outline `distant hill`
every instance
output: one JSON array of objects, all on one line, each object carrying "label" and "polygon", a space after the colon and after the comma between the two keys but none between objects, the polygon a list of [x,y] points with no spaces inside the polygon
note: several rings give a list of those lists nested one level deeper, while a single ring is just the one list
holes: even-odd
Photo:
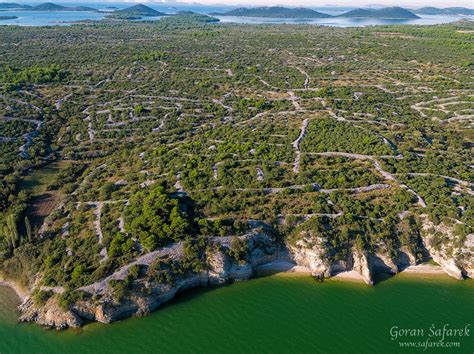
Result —
[{"label": "distant hill", "polygon": [[434,7],[424,7],[413,11],[416,13],[430,15],[435,15],[442,14],[444,13],[444,9],[442,9]]},{"label": "distant hill", "polygon": [[69,10],[67,11],[97,11],[97,9],[85,6],[78,6],[74,7],[67,7],[65,8]]},{"label": "distant hill", "polygon": [[474,15],[474,9],[471,9],[463,7],[454,7],[444,8],[428,7],[424,7],[414,11],[415,13],[429,15]]},{"label": "distant hill", "polygon": [[211,15],[227,16],[250,17],[262,17],[285,18],[327,18],[332,16],[327,14],[321,13],[310,9],[304,8],[290,8],[275,6],[273,7],[267,7],[245,8],[239,8],[222,13],[211,13]]},{"label": "distant hill", "polygon": [[64,6],[55,4],[50,2],[46,2],[32,7],[27,9],[33,11],[97,11],[96,9],[89,7],[85,6],[69,7]]},{"label": "distant hill", "polygon": [[0,10],[20,9],[28,9],[32,7],[28,5],[24,5],[15,3],[0,3]]},{"label": "distant hill", "polygon": [[191,11],[179,11],[174,17],[180,18],[187,19],[198,22],[219,22],[219,19],[207,15],[201,14],[196,13]]},{"label": "distant hill", "polygon": [[367,18],[390,19],[416,19],[421,18],[412,12],[403,8],[399,7],[384,7],[386,8],[374,9],[364,9],[360,8],[352,10],[337,16],[337,17],[358,18]]},{"label": "distant hill", "polygon": [[19,17],[15,16],[0,16],[0,21],[3,20],[7,20],[16,19]]},{"label": "distant hill", "polygon": [[160,23],[175,25],[200,24],[213,23],[219,22],[219,19],[206,15],[200,14],[190,11],[181,11],[174,15],[168,16],[162,19],[160,19]]},{"label": "distant hill", "polygon": [[118,19],[140,19],[143,17],[167,16],[167,14],[157,11],[149,7],[142,4],[138,4],[124,9],[114,11],[107,16],[107,18]]}]

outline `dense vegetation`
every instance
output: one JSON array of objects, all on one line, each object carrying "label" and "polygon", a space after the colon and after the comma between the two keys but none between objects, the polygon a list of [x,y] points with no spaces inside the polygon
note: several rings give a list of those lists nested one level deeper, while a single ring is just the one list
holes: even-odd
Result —
[{"label": "dense vegetation", "polygon": [[[0,270],[8,276],[32,285],[35,274],[41,274],[41,286],[65,286],[64,304],[71,300],[71,290],[100,279],[137,257],[162,247],[182,247],[185,256],[179,263],[171,257],[160,259],[145,271],[152,278],[171,283],[173,276],[205,268],[204,254],[213,248],[212,236],[242,236],[258,223],[271,229],[275,239],[296,243],[307,230],[324,239],[328,260],[342,260],[352,247],[372,249],[382,246],[393,253],[403,245],[419,256],[420,215],[427,214],[433,223],[455,224],[460,243],[473,228],[472,118],[473,110],[473,26],[469,23],[438,26],[396,26],[350,29],[303,26],[244,26],[209,23],[213,18],[186,13],[152,23],[101,23],[49,28],[0,27],[1,46],[0,69]],[[117,299],[122,297],[133,279],[146,270],[133,268],[129,279],[111,284]],[[246,244],[236,237],[229,255],[239,261],[246,258]],[[47,300],[48,291],[37,294],[39,303]],[[441,237],[434,240],[438,245],[446,241]]]},{"label": "dense vegetation", "polygon": [[310,9],[304,8],[287,8],[279,6],[274,6],[270,7],[244,8],[239,8],[222,13],[215,13],[216,15],[227,16],[259,17],[284,18],[301,18],[305,19],[312,18],[322,18],[331,17],[330,15],[315,11]]},{"label": "dense vegetation", "polygon": [[363,18],[395,19],[415,19],[420,18],[412,12],[403,8],[397,7],[385,7],[387,8],[375,9],[357,9],[351,10],[338,16],[342,17]]},{"label": "dense vegetation", "polygon": [[139,19],[143,17],[158,16],[162,16],[167,15],[161,12],[155,10],[147,6],[140,4],[139,4],[123,9],[114,11],[107,16],[108,18],[121,19]]}]

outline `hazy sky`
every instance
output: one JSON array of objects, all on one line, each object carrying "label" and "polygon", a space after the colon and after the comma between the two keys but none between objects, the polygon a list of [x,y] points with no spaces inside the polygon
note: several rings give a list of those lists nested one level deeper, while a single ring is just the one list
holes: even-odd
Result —
[{"label": "hazy sky", "polygon": [[[201,1],[194,1],[205,4],[214,4],[218,3],[227,4],[246,4],[262,6],[278,5],[293,6],[302,6],[314,7],[330,5],[331,6],[368,6],[376,4],[376,5],[391,6],[402,6],[416,8],[426,6],[451,7],[458,6],[474,8],[474,0],[400,0],[396,1],[392,0],[376,0],[372,1],[362,0],[324,0],[320,1],[310,0],[219,0],[199,0]],[[182,2],[194,2],[191,0],[187,1],[179,1]],[[137,0],[136,2],[141,2]]]},{"label": "hazy sky", "polygon": [[[184,3],[198,3],[210,5],[215,4],[223,4],[231,6],[242,5],[264,6],[281,5],[292,7],[301,6],[313,7],[328,6],[368,6],[372,5],[393,6],[401,6],[413,8],[417,8],[425,6],[448,7],[460,6],[465,7],[474,8],[474,0],[397,0],[332,0],[244,0],[191,0],[169,1],[145,0],[130,0],[126,1],[114,0],[44,0],[44,2],[49,1],[61,4],[71,2],[84,3],[111,2],[119,3],[120,2],[147,3]],[[43,2],[41,0],[16,0],[0,0],[0,2],[35,3]]]}]

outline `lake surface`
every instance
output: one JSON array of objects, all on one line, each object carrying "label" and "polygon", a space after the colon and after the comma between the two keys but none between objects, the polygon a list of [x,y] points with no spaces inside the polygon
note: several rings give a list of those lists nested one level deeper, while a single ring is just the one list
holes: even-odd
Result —
[{"label": "lake surface", "polygon": [[[97,3],[68,3],[67,6],[80,6],[80,5],[93,7],[104,12],[81,12],[71,11],[51,12],[14,10],[10,11],[0,11],[0,16],[17,16],[17,19],[5,20],[0,20],[0,25],[42,26],[47,25],[69,25],[73,22],[88,20],[102,20],[106,15],[106,11],[112,11],[111,6],[120,9],[133,5],[130,3]],[[457,21],[463,18],[469,18],[469,16],[441,16],[419,15],[423,18],[414,20],[391,20],[336,18],[310,19],[293,19],[269,18],[217,16],[224,23],[261,24],[277,24],[281,23],[296,24],[300,24],[304,23],[318,25],[342,27],[360,27],[374,25],[401,24],[411,24],[428,25],[446,23]],[[233,9],[227,6],[210,6],[190,4],[177,4],[172,6],[168,4],[146,4],[149,6],[161,12],[172,14],[181,11],[193,11],[198,13],[207,14],[213,12],[222,12]],[[334,15],[347,11],[352,8],[314,7],[315,10]],[[159,20],[159,18],[148,18],[148,20]],[[59,1],[58,4],[64,4]]]},{"label": "lake surface", "polygon": [[460,342],[460,348],[417,349],[399,348],[400,339],[391,340],[390,331],[391,327],[424,329],[426,336],[406,338],[402,340],[427,340],[429,327],[433,324],[439,329],[446,323],[452,328],[474,326],[474,284],[473,280],[457,281],[444,276],[428,276],[424,278],[407,274],[402,274],[371,287],[358,283],[331,279],[320,284],[307,276],[281,274],[238,283],[214,289],[203,288],[187,292],[146,317],[129,319],[108,325],[94,323],[77,330],[56,331],[46,330],[34,324],[17,324],[14,307],[18,301],[10,289],[0,287],[0,353],[9,353],[181,353],[439,353],[472,353],[474,348],[474,332],[468,337],[448,338],[444,340]]},{"label": "lake surface", "polygon": [[463,17],[453,16],[433,16],[423,15],[423,18],[411,20],[397,19],[381,19],[359,18],[329,18],[307,19],[262,18],[252,17],[215,16],[223,23],[260,24],[308,24],[324,26],[345,27],[361,27],[377,25],[409,24],[416,25],[431,25],[455,22],[461,19]]}]

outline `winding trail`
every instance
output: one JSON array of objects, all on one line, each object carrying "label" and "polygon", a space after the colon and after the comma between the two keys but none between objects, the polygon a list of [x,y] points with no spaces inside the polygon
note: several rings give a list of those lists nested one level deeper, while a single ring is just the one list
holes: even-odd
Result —
[{"label": "winding trail", "polygon": [[302,74],[305,76],[305,80],[303,86],[303,90],[307,90],[309,87],[310,80],[310,76],[307,74],[308,73],[299,67],[297,65],[295,68]]},{"label": "winding trail", "polygon": [[59,110],[64,102],[65,101],[71,97],[72,97],[73,93],[71,93],[57,100],[54,105],[55,105],[56,109]]},{"label": "winding trail", "polygon": [[413,176],[421,176],[425,177],[430,176],[444,178],[444,179],[452,181],[458,184],[462,185],[466,187],[474,188],[474,183],[471,183],[467,181],[461,180],[456,178],[443,175],[434,174],[430,173],[406,173],[406,175]]},{"label": "winding trail", "polygon": [[130,268],[131,267],[137,264],[142,265],[150,265],[156,258],[165,256],[178,257],[182,255],[183,249],[183,243],[176,243],[170,246],[162,248],[162,249],[147,253],[139,257],[135,260],[120,268],[111,275],[92,284],[78,288],[78,289],[92,294],[96,293],[103,294],[107,289],[109,281],[113,279],[122,280],[127,276]]},{"label": "winding trail", "polygon": [[287,215],[282,214],[278,214],[277,217],[279,221],[280,225],[284,223],[287,216],[291,216],[298,217],[302,219],[302,221],[306,221],[314,217],[325,217],[333,219],[343,216],[345,214],[341,211],[337,212],[339,213],[320,213],[300,214],[285,214]]},{"label": "winding trail", "polygon": [[290,99],[296,111],[300,111],[301,109],[301,107],[298,101],[298,98],[294,92],[290,90],[290,91],[287,92],[290,97]]},{"label": "winding trail", "polygon": [[417,204],[423,208],[426,208],[426,203],[422,197],[415,191],[411,188],[405,184],[401,182],[393,175],[382,168],[378,160],[373,156],[360,154],[356,154],[340,152],[324,152],[320,153],[312,153],[312,155],[329,156],[342,156],[357,159],[367,159],[373,162],[374,167],[386,180],[395,182],[396,183],[403,188],[407,190],[411,193],[417,198]]},{"label": "winding trail", "polygon": [[302,124],[300,134],[298,137],[292,144],[296,152],[296,154],[294,162],[293,172],[297,174],[299,174],[300,161],[301,153],[300,148],[300,144],[305,135],[309,120],[305,119]]}]

